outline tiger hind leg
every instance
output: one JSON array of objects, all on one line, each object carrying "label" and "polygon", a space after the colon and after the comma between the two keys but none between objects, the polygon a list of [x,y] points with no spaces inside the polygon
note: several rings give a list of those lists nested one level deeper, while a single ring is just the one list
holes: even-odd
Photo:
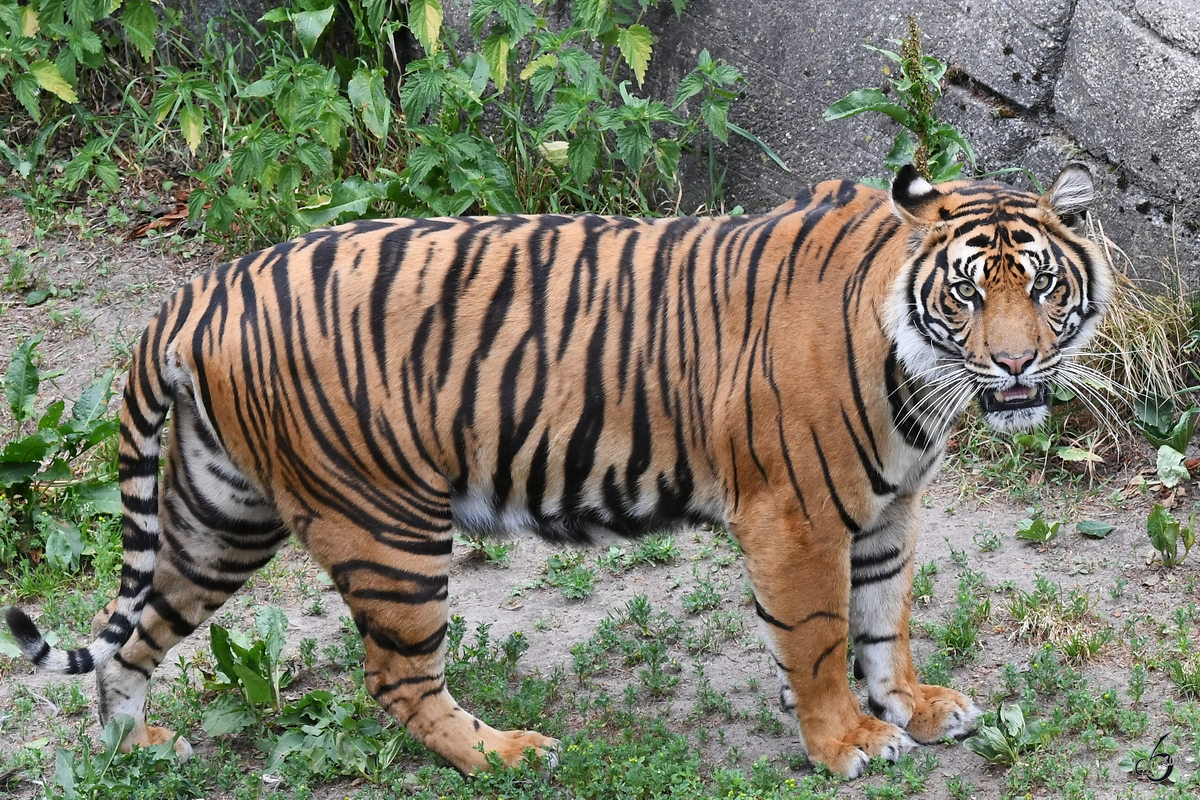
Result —
[{"label": "tiger hind leg", "polygon": [[[122,744],[122,749],[172,742],[181,760],[191,755],[192,747],[170,729],[147,725],[145,717],[150,677],[172,648],[206,620],[259,569],[270,560],[289,535],[275,511],[231,461],[187,398],[177,400],[159,510],[161,537],[153,584],[134,632],[118,654],[96,668],[99,713],[102,725],[120,714],[132,717],[133,725]],[[93,621],[93,633],[103,630],[116,601],[98,613]]]},{"label": "tiger hind leg", "polygon": [[501,731],[493,729],[460,707],[447,689],[445,667],[448,604],[447,597],[452,544],[448,505],[443,509],[437,499],[417,501],[430,519],[417,521],[412,515],[402,525],[381,519],[373,520],[370,530],[363,530],[361,517],[353,524],[323,519],[305,522],[302,536],[319,562],[325,565],[350,609],[365,648],[365,684],[372,696],[419,741],[467,774],[487,769],[486,753],[495,752],[506,766],[519,763],[529,748],[541,754],[553,751],[557,741],[532,731]]}]

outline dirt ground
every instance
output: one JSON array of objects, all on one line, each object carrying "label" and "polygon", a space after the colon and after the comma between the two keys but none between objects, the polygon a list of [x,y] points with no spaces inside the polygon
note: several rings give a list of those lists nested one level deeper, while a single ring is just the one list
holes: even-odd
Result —
[{"label": "dirt ground", "polygon": [[[954,606],[960,562],[985,575],[992,611],[971,666],[953,673],[956,687],[973,690],[980,706],[995,707],[991,699],[1004,693],[1004,665],[1025,669],[1038,645],[1015,635],[1017,627],[1009,614],[1007,585],[1029,591],[1038,575],[1095,597],[1097,622],[1119,630],[1130,617],[1169,621],[1174,610],[1197,602],[1198,556],[1169,572],[1147,563],[1152,551],[1145,534],[1145,521],[1154,497],[1123,489],[1133,472],[1154,462],[1149,451],[1126,453],[1127,467],[1087,501],[1058,505],[1052,492],[1042,500],[1046,518],[1069,519],[1052,545],[1045,549],[1017,541],[1013,533],[1030,511],[998,491],[959,491],[973,476],[944,469],[927,494],[917,564],[938,563],[931,602],[914,606],[916,662],[921,665],[935,646],[923,626],[945,620]],[[682,679],[676,696],[663,706],[685,731],[704,725],[724,730],[724,742],[709,739],[704,755],[712,764],[747,766],[762,755],[776,758],[796,751],[795,720],[785,719],[774,700],[778,685],[767,655],[757,641],[757,621],[742,589],[746,579],[740,559],[723,566],[699,558],[712,535],[700,532],[677,535],[684,554],[674,564],[613,575],[600,568],[595,592],[584,601],[566,600],[556,588],[520,588],[543,578],[543,564],[556,549],[528,535],[514,540],[508,567],[495,567],[459,547],[451,579],[452,612],[466,617],[469,632],[478,621],[492,623],[493,640],[522,630],[532,646],[522,660],[524,669],[549,674],[562,667],[572,683],[570,647],[589,638],[602,618],[640,593],[648,596],[655,609],[667,609],[694,624],[680,602],[699,575],[724,588],[720,609],[734,609],[742,620],[743,635],[728,641],[719,655],[698,658],[676,652]],[[9,350],[30,333],[44,331],[43,369],[66,369],[55,382],[64,397],[72,398],[109,364],[120,364],[148,317],[175,287],[214,264],[214,248],[190,244],[174,252],[161,242],[115,242],[106,234],[90,239],[54,233],[37,245],[18,199],[0,196],[0,234],[14,251],[38,252],[33,261],[59,293],[36,307],[26,307],[22,293],[0,293],[0,362],[7,364]],[[344,608],[333,589],[323,589],[325,614],[307,617],[302,597],[283,595],[260,577],[217,619],[236,620],[261,601],[281,605],[290,617],[290,649],[305,637],[315,637],[322,647],[340,637]],[[1171,727],[1164,704],[1178,697],[1168,676],[1151,670],[1149,688],[1140,706],[1152,716],[1144,741],[1122,743],[1122,752],[1098,759],[1085,751],[1078,757],[1108,771],[1111,790],[1099,789],[1100,798],[1152,790],[1118,771],[1116,763],[1132,744],[1148,748]],[[999,797],[1004,774],[959,744],[924,748],[938,758],[926,797],[949,798],[944,779],[956,775],[978,787],[977,797]],[[1116,687],[1128,708],[1127,683],[1133,659],[1126,643],[1117,640],[1084,667],[1094,693]],[[712,686],[750,717],[732,722],[688,719],[698,687],[693,664],[699,661]],[[17,682],[36,688],[49,680],[17,664],[0,685],[0,715],[11,708]],[[282,557],[294,580],[315,585],[319,570],[291,547]],[[1088,540],[1074,530],[1078,519],[1104,520],[1116,529],[1104,540]],[[752,723],[763,697],[786,730],[778,736]],[[633,674],[603,675],[597,683],[615,697]],[[208,645],[207,633],[199,630],[177,650],[186,654]],[[864,797],[876,782],[869,779],[845,787],[845,797]],[[999,535],[999,548],[985,552],[976,543],[982,531]],[[201,757],[212,746],[199,729],[188,734]],[[1184,774],[1195,772],[1194,753],[1180,741]],[[1185,495],[1176,504],[1186,513],[1194,502]],[[33,787],[22,786],[15,796],[33,796]],[[170,678],[171,657],[157,679]],[[1199,493],[1195,481],[1185,488],[1193,499]],[[470,709],[470,697],[457,698]]]}]

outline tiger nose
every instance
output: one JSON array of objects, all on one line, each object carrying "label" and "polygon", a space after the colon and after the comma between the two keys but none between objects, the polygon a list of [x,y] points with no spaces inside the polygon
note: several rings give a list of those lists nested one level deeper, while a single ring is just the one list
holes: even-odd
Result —
[{"label": "tiger nose", "polygon": [[1022,373],[1034,359],[1036,355],[1035,351],[1031,350],[1017,356],[1013,356],[1005,352],[998,353],[993,357],[994,361],[1002,366],[1012,375],[1018,375]]}]

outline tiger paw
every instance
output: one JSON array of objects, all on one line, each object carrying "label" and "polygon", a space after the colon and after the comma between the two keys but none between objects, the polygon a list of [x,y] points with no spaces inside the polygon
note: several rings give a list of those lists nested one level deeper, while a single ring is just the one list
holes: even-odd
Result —
[{"label": "tiger paw", "polygon": [[920,685],[920,698],[905,729],[919,743],[931,743],[950,737],[956,738],[964,736],[974,730],[976,721],[982,712],[970,699],[960,692],[940,686]]},{"label": "tiger paw", "polygon": [[861,715],[856,728],[840,738],[816,737],[808,745],[810,761],[823,763],[831,770],[852,779],[861,775],[872,757],[881,756],[889,761],[895,762],[905,753],[916,747],[916,742],[902,729],[871,716]]},{"label": "tiger paw", "polygon": [[506,766],[514,766],[520,763],[524,757],[527,750],[532,748],[539,756],[543,758],[552,769],[557,766],[557,757],[556,752],[559,741],[533,731],[498,731],[502,740],[495,745],[488,748],[496,752]]},{"label": "tiger paw", "polygon": [[146,725],[144,735],[140,737],[132,734],[121,744],[121,751],[127,753],[131,751],[133,746],[151,746],[173,742],[173,748],[180,763],[189,759],[193,754],[193,749],[189,742],[181,736],[177,738],[175,731],[167,728]]}]

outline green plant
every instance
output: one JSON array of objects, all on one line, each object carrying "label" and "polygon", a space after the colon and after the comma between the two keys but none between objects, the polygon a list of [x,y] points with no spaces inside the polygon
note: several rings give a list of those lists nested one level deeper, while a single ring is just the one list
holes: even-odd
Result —
[{"label": "green plant", "polygon": [[1185,453],[1200,418],[1200,407],[1192,405],[1183,410],[1176,419],[1175,401],[1170,397],[1159,397],[1151,395],[1137,398],[1134,402],[1134,411],[1137,419],[1134,425],[1155,448],[1168,447],[1181,454]]},{"label": "green plant", "polygon": [[583,599],[591,595],[595,585],[595,571],[581,562],[586,558],[586,553],[578,551],[573,553],[556,553],[548,559],[545,567],[546,573],[545,583],[560,589],[564,597],[571,599]]},{"label": "green plant", "polygon": [[0,563],[12,564],[20,556],[41,555],[56,571],[73,572],[79,568],[81,556],[96,555],[96,544],[86,541],[78,524],[62,515],[50,513],[52,504],[70,495],[75,499],[75,515],[85,518],[121,512],[111,464],[89,476],[79,477],[81,459],[115,437],[119,422],[106,414],[114,374],[111,369],[85,389],[74,403],[70,415],[65,417],[65,401],[59,398],[37,413],[40,383],[63,373],[40,373],[36,365],[36,348],[43,338],[40,333],[14,347],[4,379],[4,390],[15,429],[0,453],[0,549]]},{"label": "green plant", "polygon": [[151,746],[134,748],[131,753],[122,754],[118,748],[133,726],[132,718],[119,714],[107,723],[101,733],[101,751],[92,756],[86,739],[78,754],[61,748],[57,749],[53,781],[56,795],[64,800],[102,800],[134,797],[135,787],[150,787],[156,797],[203,796],[204,790],[178,769],[178,761],[171,742]]},{"label": "green plant", "polygon": [[990,599],[980,598],[978,590],[982,579],[981,575],[965,570],[959,578],[955,605],[948,620],[944,623],[934,623],[926,626],[927,631],[940,648],[939,652],[950,665],[959,666],[968,662],[973,658],[982,626],[991,614]]},{"label": "green plant", "polygon": [[997,725],[981,724],[977,733],[964,741],[964,746],[982,757],[990,763],[1005,765],[1016,765],[1021,759],[1022,754],[1037,747],[1043,740],[1043,723],[1036,721],[1026,721],[1019,705],[1002,705],[996,716]]},{"label": "green plant", "polygon": [[937,574],[938,568],[936,561],[931,561],[917,567],[913,582],[913,598],[919,603],[926,605],[930,603],[933,597],[934,590],[933,583],[933,576]]},{"label": "green plant", "polygon": [[[910,15],[908,37],[901,40],[888,40],[898,46],[899,52],[863,45],[868,49],[883,55],[898,66],[900,76],[888,79],[899,100],[893,103],[881,89],[871,88],[855,90],[829,107],[822,116],[825,121],[839,120],[865,112],[881,112],[902,126],[884,163],[892,173],[910,162],[926,180],[936,183],[956,178],[964,167],[959,159],[962,154],[974,165],[974,152],[961,132],[937,116],[933,106],[942,93],[942,83],[947,71],[947,63],[923,53],[916,18]],[[885,181],[865,181],[874,185],[886,185]]]},{"label": "green plant", "polygon": [[501,567],[507,566],[509,562],[512,543],[499,541],[480,535],[455,534],[455,542],[468,548],[471,553],[483,559],[490,564]]},{"label": "green plant", "polygon": [[1032,518],[1022,519],[1018,524],[1016,538],[1020,540],[1035,542],[1046,546],[1057,534],[1062,522],[1048,523],[1039,515]]},{"label": "green plant", "polygon": [[695,574],[697,581],[693,589],[685,593],[682,597],[683,608],[690,614],[713,609],[719,605],[722,598],[720,593],[714,586],[712,581]]},{"label": "green plant", "polygon": [[377,784],[383,779],[385,772],[397,758],[405,738],[397,730],[386,736],[383,726],[373,718],[373,709],[368,706],[369,700],[336,696],[328,691],[314,691],[306,694],[299,700],[283,708],[272,724],[284,729],[272,745],[263,770],[270,772],[277,770],[287,758],[295,757],[315,774],[327,777],[343,774],[361,776]]},{"label": "green plant", "polygon": [[217,624],[210,625],[210,643],[215,662],[215,672],[205,677],[205,689],[227,692],[214,700],[203,713],[202,726],[209,735],[236,733],[255,723],[266,709],[278,710],[281,705],[281,690],[291,683],[293,676],[280,659],[287,629],[287,617],[281,609],[269,606],[259,610],[255,616],[256,642],[237,631],[230,631]]},{"label": "green plant", "polygon": [[[1195,542],[1197,512],[1192,513],[1186,525],[1182,525],[1165,507],[1155,503],[1147,521],[1147,532],[1151,543],[1157,552],[1156,562],[1165,567],[1173,567],[1181,563],[1187,556]],[[1179,551],[1179,544],[1183,544],[1183,552]]]}]

